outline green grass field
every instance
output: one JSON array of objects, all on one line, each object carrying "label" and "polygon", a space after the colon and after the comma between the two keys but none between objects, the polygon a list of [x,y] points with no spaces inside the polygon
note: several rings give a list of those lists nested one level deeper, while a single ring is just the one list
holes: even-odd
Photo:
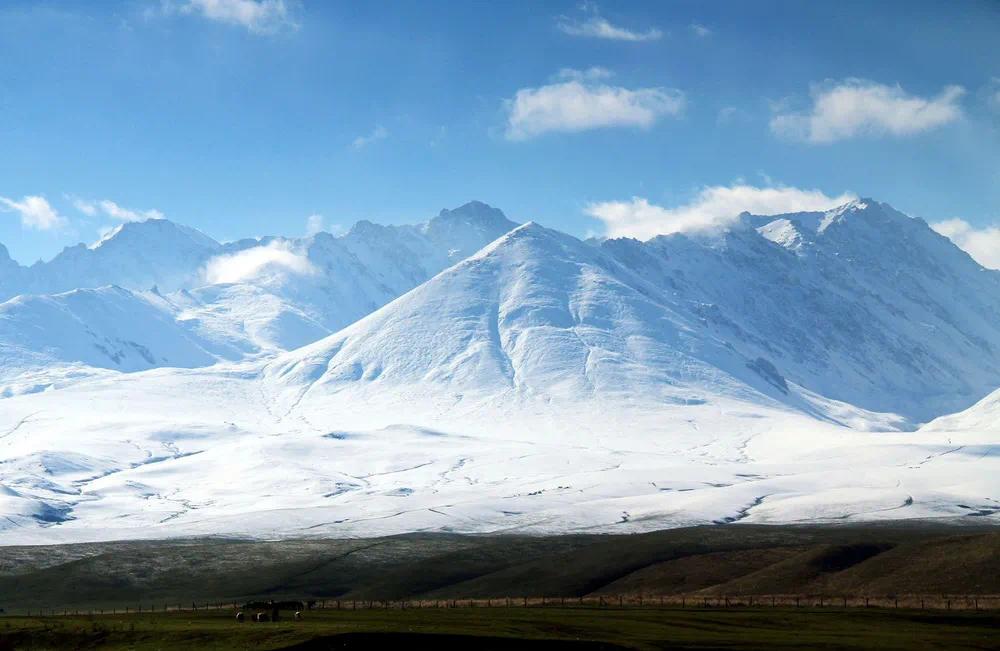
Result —
[{"label": "green grass field", "polygon": [[336,611],[308,611],[300,622],[237,623],[229,610],[98,616],[8,617],[0,619],[0,649],[289,649],[392,648],[477,649],[661,649],[799,649],[803,648],[904,650],[921,649],[997,649],[1000,617],[997,613],[932,613],[903,610],[651,608],[493,608]]}]

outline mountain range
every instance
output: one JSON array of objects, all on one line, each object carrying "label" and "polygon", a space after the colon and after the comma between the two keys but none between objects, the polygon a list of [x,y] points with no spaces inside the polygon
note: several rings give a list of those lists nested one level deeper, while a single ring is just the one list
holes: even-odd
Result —
[{"label": "mountain range", "polygon": [[0,538],[27,542],[203,534],[262,536],[388,533],[426,529],[467,531],[650,528],[702,522],[873,519],[892,517],[996,517],[1000,511],[995,414],[1000,380],[1000,272],[985,269],[922,221],[871,199],[859,199],[830,211],[766,216],[745,214],[725,229],[638,239],[582,240],[531,222],[518,225],[487,204],[472,202],[414,226],[381,226],[363,220],[342,236],[270,237],[224,243],[163,219],[124,224],[94,245],[69,247],[50,262],[21,267],[0,253],[0,450]]}]

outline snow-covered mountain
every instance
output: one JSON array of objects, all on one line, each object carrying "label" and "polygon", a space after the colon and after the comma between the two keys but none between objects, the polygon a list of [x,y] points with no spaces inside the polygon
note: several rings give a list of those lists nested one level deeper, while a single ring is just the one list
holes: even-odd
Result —
[{"label": "snow-covered mountain", "polygon": [[[163,366],[187,368],[211,365],[221,360],[238,360],[245,352],[226,339],[203,336],[178,318],[178,307],[156,292],[137,293],[113,286],[94,289],[83,289],[52,295],[23,295],[0,304],[0,396],[8,396],[63,384],[74,377],[78,379],[102,370],[133,372]],[[51,384],[38,384],[45,377],[51,378]]]},{"label": "snow-covered mountain", "polygon": [[179,288],[198,282],[198,271],[203,264],[220,250],[221,245],[195,229],[180,225],[164,219],[151,219],[141,222],[128,222],[118,226],[93,245],[79,244],[65,249],[49,262],[40,261],[28,267],[4,268],[3,258],[6,251],[0,251],[0,271],[16,279],[8,284],[0,280],[0,301],[19,294],[54,294],[81,288],[94,288],[109,285],[116,285],[130,289],[145,290],[156,286],[165,291]]},{"label": "snow-covered mountain", "polygon": [[697,320],[676,312],[659,290],[600,250],[572,237],[531,223],[514,229],[484,249],[364,319],[326,339],[282,356],[267,371],[292,405],[321,412],[327,399],[345,391],[351,400],[380,401],[401,391],[414,403],[422,392],[426,397],[462,395],[464,401],[540,400],[576,405],[583,401],[620,399],[668,404],[704,403],[707,393],[769,403],[788,394],[781,379],[754,365],[759,361],[742,357],[722,340],[705,336]]},{"label": "snow-covered mountain", "polygon": [[[381,226],[362,221],[340,238],[323,232],[300,240],[274,237],[220,244],[195,230],[160,219],[123,224],[92,246],[69,247],[51,261],[27,268],[16,265],[0,248],[0,291],[21,295],[0,305],[0,347],[6,360],[0,378],[8,378],[52,364],[75,364],[130,372],[158,366],[191,367],[302,346],[331,333],[364,316],[515,227],[500,211],[476,201],[448,211],[421,225]],[[96,291],[62,292],[73,287]],[[191,349],[182,353],[182,341]]]},{"label": "snow-covered mountain", "polygon": [[898,413],[915,423],[966,407],[998,386],[1000,363],[1000,272],[987,270],[923,222],[870,199],[862,199],[828,212],[770,216],[744,215],[740,223],[720,234],[663,236],[644,242],[621,240],[605,241],[601,247],[663,290],[679,311],[698,320],[702,331],[726,341],[747,357],[767,359],[785,378],[820,395],[874,411]]},{"label": "snow-covered mountain", "polygon": [[[967,409],[960,412],[940,417],[926,424],[922,429],[929,431],[987,431],[996,434],[1000,433],[1000,388]],[[997,450],[993,450],[994,455]]]},{"label": "snow-covered mountain", "polygon": [[921,221],[865,198],[828,212],[770,216],[746,215],[723,232],[589,242],[530,223],[518,227],[485,204],[470,204],[418,226],[380,226],[363,221],[342,237],[268,238],[218,245],[193,269],[200,282],[164,293],[114,287],[17,298],[0,305],[0,353],[8,359],[31,359],[0,403],[0,541],[30,542],[223,533],[248,536],[370,535],[419,530],[494,531],[639,530],[708,522],[772,522],[932,517],[1000,518],[1000,461],[992,418],[1000,380],[1000,274],[984,269]]}]

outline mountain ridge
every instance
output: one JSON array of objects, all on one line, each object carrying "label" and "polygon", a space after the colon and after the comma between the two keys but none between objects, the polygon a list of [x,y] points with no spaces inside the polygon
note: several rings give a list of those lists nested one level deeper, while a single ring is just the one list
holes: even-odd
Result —
[{"label": "mountain ridge", "polygon": [[[53,355],[78,342],[60,361],[25,367],[0,393],[0,540],[27,543],[203,535],[262,537],[389,535],[408,531],[521,532],[639,531],[707,523],[834,522],[907,518],[1000,518],[995,432],[988,427],[996,390],[1000,326],[996,278],[917,221],[864,201],[828,213],[743,220],[722,232],[586,242],[530,222],[518,227],[473,204],[467,220],[446,211],[434,225],[386,227],[361,222],[351,237],[274,238],[225,246],[213,260],[222,282],[169,292],[109,288],[22,298],[0,304],[0,333],[37,335],[16,353]],[[154,366],[130,341],[146,348],[153,362],[176,355],[146,343],[169,342],[167,334],[215,358],[209,366]],[[104,317],[114,305],[127,305],[144,319]],[[961,418],[916,425],[981,401]],[[71,336],[51,337],[54,323],[66,323]]]}]

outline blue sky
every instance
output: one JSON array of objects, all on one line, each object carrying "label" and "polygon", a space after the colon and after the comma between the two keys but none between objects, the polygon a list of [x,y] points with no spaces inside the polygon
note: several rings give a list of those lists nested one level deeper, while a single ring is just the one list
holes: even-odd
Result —
[{"label": "blue sky", "polygon": [[166,0],[109,2],[8,2],[0,8],[0,241],[23,263],[50,257],[67,244],[97,239],[101,230],[125,220],[162,215],[222,239],[268,234],[299,235],[319,225],[335,230],[362,218],[388,223],[418,221],[471,199],[487,201],[517,220],[533,220],[576,234],[648,235],[724,221],[739,205],[760,211],[818,207],[850,195],[871,196],[936,224],[980,258],[1000,266],[1000,209],[1000,3],[986,2],[450,2],[351,3],[283,0]]}]

